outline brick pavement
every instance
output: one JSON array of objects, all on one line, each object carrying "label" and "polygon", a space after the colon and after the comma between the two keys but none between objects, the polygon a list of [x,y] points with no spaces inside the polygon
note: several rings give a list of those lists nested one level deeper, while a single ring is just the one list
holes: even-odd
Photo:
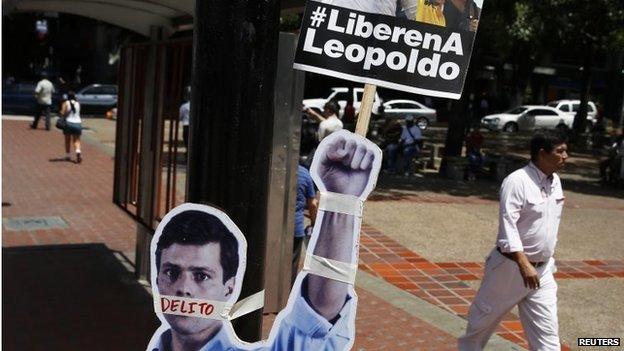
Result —
[{"label": "brick pavement", "polygon": [[[392,191],[387,191],[383,193],[378,193],[371,195],[368,201],[376,202],[387,201],[401,202],[419,204],[447,204],[470,205],[498,205],[498,200],[481,198],[477,196],[458,196],[435,194],[417,194]],[[584,198],[582,204],[578,201],[566,199],[565,208],[584,209],[592,209],[611,210],[624,211],[624,207],[619,203],[613,203],[609,201],[602,201],[599,199],[590,199]]]},{"label": "brick pavement", "polygon": [[[369,272],[418,297],[430,303],[443,308],[465,318],[470,304],[477,292],[464,282],[482,279],[483,264],[472,262],[444,262],[434,263],[411,251],[370,225],[363,224],[360,243],[360,269]],[[558,271],[555,276],[559,279],[592,279],[624,277],[624,260],[587,260],[583,261],[557,261]],[[521,324],[516,316],[510,313],[504,318],[497,332],[500,336],[524,347],[528,346],[525,339]]]},{"label": "brick pavement", "polygon": [[3,177],[2,181],[3,201],[12,204],[8,207],[3,207],[3,218],[22,217],[61,216],[70,227],[62,230],[13,231],[3,230],[2,246],[22,246],[60,244],[105,243],[110,249],[121,251],[132,260],[135,255],[135,223],[129,216],[112,204],[113,159],[90,144],[83,143],[82,150],[84,158],[82,165],[59,160],[65,155],[63,137],[58,131],[30,130],[27,122],[2,120],[2,153]]},{"label": "brick pavement", "polygon": [[[121,252],[133,262],[135,254],[135,223],[127,214],[112,203],[113,160],[95,146],[83,143],[84,162],[80,164],[58,161],[64,154],[62,135],[57,131],[29,130],[27,122],[2,120],[3,151],[3,201],[12,204],[3,208],[3,219],[19,217],[61,216],[67,223],[69,228],[48,230],[24,231],[13,231],[3,230],[2,237],[3,248],[20,247],[39,247],[62,244],[87,244],[100,243],[109,249]],[[359,307],[356,321],[357,333],[354,350],[451,350],[455,348],[455,337],[398,308],[368,291],[358,287]],[[38,282],[33,279],[26,283],[17,279],[12,291],[27,291],[37,297],[51,288],[47,285],[37,286]],[[46,341],[48,349],[64,349],[52,343],[58,339],[34,332],[25,339],[20,340],[28,345],[28,340]],[[81,316],[69,316],[73,322],[80,324]],[[265,330],[274,317],[269,315],[265,319]],[[123,293],[123,291],[113,288],[109,294]],[[18,284],[29,284],[28,290]],[[12,297],[5,293],[5,300]],[[12,268],[5,264],[4,270]],[[30,327],[26,321],[24,327]],[[57,340],[62,345],[64,340]]]}]

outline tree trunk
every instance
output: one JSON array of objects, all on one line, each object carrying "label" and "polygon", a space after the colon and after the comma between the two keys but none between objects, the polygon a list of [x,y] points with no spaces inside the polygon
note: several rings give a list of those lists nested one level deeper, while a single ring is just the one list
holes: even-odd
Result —
[{"label": "tree trunk", "polygon": [[[443,156],[439,171],[439,174],[444,177],[447,175],[447,163],[449,159],[462,156],[462,150],[466,134],[472,120],[477,120],[468,112],[468,107],[470,100],[470,94],[473,93],[474,82],[476,75],[476,67],[481,67],[481,58],[480,53],[476,49],[473,53],[471,63],[468,70],[461,99],[452,103]],[[474,97],[472,113],[474,114],[477,110],[477,104],[479,104],[479,94],[475,93]]]},{"label": "tree trunk", "polygon": [[619,130],[619,134],[624,134],[624,96],[623,99],[620,105],[619,106],[618,117],[619,115],[619,121],[616,125]]},{"label": "tree trunk", "polygon": [[579,109],[574,119],[573,127],[575,136],[579,136],[585,132],[587,123],[588,105],[589,94],[591,86],[591,69],[593,60],[594,48],[594,44],[590,43],[585,53],[583,65],[581,84],[580,104]]}]

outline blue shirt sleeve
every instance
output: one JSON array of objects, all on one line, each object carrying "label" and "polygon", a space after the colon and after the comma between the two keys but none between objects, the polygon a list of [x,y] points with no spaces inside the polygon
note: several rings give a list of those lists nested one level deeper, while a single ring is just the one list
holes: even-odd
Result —
[{"label": "blue shirt sleeve", "polygon": [[298,351],[315,350],[338,351],[346,351],[353,343],[355,335],[355,305],[353,297],[348,296],[345,304],[339,314],[339,317],[334,324],[331,323],[314,311],[303,296],[299,295],[296,300],[290,313],[283,319],[278,327],[278,333],[270,350],[275,351]]},{"label": "blue shirt sleeve", "polygon": [[316,197],[316,192],[315,187],[313,181],[311,177],[308,172],[308,176],[306,182],[306,188],[305,190],[306,194],[306,198],[311,199]]}]

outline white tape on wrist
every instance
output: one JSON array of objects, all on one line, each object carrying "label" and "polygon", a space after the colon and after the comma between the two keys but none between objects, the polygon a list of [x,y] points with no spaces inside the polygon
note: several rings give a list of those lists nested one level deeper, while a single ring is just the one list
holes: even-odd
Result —
[{"label": "white tape on wrist", "polygon": [[219,320],[232,320],[241,316],[247,314],[263,307],[265,294],[263,290],[233,304],[227,302],[188,298],[162,295],[155,299],[156,310],[165,314]]},{"label": "white tape on wrist", "polygon": [[340,281],[349,284],[354,284],[356,275],[357,273],[358,265],[334,260],[326,258],[308,254],[305,258],[303,270],[304,271],[330,279]]},{"label": "white tape on wrist", "polygon": [[364,201],[357,196],[328,192],[321,192],[319,204],[319,210],[341,213],[355,216],[362,217]]}]

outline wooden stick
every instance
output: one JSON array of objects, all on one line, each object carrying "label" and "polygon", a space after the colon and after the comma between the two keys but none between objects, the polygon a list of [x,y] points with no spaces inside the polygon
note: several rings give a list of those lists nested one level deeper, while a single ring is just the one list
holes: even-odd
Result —
[{"label": "wooden stick", "polygon": [[376,89],[376,85],[366,84],[364,88],[364,91],[361,103],[357,122],[355,132],[357,134],[366,137],[368,129],[375,96]]}]

